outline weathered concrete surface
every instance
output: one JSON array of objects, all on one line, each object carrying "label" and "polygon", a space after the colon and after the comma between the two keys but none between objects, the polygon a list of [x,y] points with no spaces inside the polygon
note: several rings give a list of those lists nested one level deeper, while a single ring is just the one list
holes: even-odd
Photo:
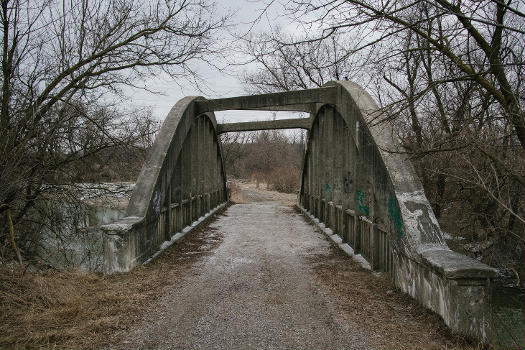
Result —
[{"label": "weathered concrete surface", "polygon": [[308,105],[314,103],[335,103],[337,98],[337,89],[332,87],[322,87],[322,88],[284,92],[263,94],[259,95],[252,95],[228,98],[206,100],[202,99],[195,102],[196,110],[199,114],[212,111],[233,110],[240,110],[261,109],[265,107],[288,106],[296,106],[294,107],[304,106],[307,113],[312,109]]},{"label": "weathered concrete surface", "polygon": [[318,291],[312,279],[312,268],[308,261],[310,257],[330,253],[330,246],[326,240],[289,207],[285,207],[273,202],[254,204],[238,204],[230,207],[211,227],[224,234],[224,240],[214,253],[192,269],[191,274],[181,281],[174,281],[174,286],[147,318],[140,322],[124,336],[117,348],[180,349],[237,349],[260,348],[292,349],[301,348],[324,349],[354,349],[371,348],[362,335],[337,317],[329,300]]}]

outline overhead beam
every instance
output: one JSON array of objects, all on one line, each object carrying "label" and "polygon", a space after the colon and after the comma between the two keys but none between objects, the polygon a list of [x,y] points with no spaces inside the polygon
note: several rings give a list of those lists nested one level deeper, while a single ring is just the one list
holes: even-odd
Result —
[{"label": "overhead beam", "polygon": [[316,110],[316,106],[320,104],[321,103],[306,103],[302,104],[298,104],[282,106],[252,108],[248,110],[270,111],[290,111],[301,112],[314,113]]},{"label": "overhead beam", "polygon": [[260,130],[285,129],[301,128],[309,130],[312,122],[310,118],[297,118],[293,119],[284,119],[268,121],[261,121],[247,122],[233,123],[217,124],[217,130],[216,128],[218,134],[229,132],[253,131]]},{"label": "overhead beam", "polygon": [[208,112],[228,110],[244,110],[263,109],[268,106],[274,110],[281,106],[290,106],[305,105],[315,103],[322,103],[335,104],[337,99],[337,87],[326,87],[322,88],[285,92],[227,98],[195,101],[196,110],[198,114]]}]

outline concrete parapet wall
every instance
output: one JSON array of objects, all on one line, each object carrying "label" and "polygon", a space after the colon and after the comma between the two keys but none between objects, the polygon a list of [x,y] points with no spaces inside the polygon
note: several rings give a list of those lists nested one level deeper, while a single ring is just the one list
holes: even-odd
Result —
[{"label": "concrete parapet wall", "polygon": [[[144,242],[141,238],[144,237],[144,227],[142,218],[132,217],[126,217],[114,223],[102,226],[104,250],[104,273],[109,274],[119,272],[127,272],[137,265],[146,260],[151,249],[151,245]],[[150,249],[143,247],[149,245]]]},{"label": "concrete parapet wall", "polygon": [[173,235],[170,240],[157,239],[155,244],[150,240],[151,236],[146,228],[142,225],[143,221],[140,218],[128,217],[111,224],[103,226],[104,262],[105,260],[104,273],[108,274],[131,271],[135,267],[148,262],[169,246],[177,242],[196,228],[206,219],[214,214],[218,210],[224,206],[227,202],[223,202],[191,223],[190,225],[184,227]]}]

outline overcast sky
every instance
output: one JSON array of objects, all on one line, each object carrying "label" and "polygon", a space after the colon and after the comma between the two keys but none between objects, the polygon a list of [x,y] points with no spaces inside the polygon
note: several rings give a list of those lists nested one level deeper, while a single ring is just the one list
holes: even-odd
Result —
[{"label": "overcast sky", "polygon": [[[128,89],[124,92],[128,98],[125,102],[134,107],[150,107],[156,118],[163,120],[176,102],[186,96],[203,96],[209,98],[214,98],[238,96],[248,94],[245,88],[234,74],[238,74],[254,67],[244,66],[235,67],[228,66],[229,74],[220,71],[202,63],[196,67],[198,72],[206,81],[205,87],[201,84],[201,91],[192,84],[181,80],[176,81],[165,75],[159,75],[142,83],[149,89],[161,93],[152,93],[138,89]],[[278,4],[272,6],[260,17],[263,6],[261,2],[250,0],[216,0],[218,16],[228,13],[235,13],[231,21],[236,26],[231,30],[238,35],[246,35],[250,32],[254,34],[258,32],[267,31],[278,25],[286,31],[296,31],[295,24],[289,22],[282,14],[282,10]],[[217,121],[222,122],[232,122],[269,119],[273,115],[269,112],[225,111],[216,113]],[[291,117],[291,112],[280,112],[276,114],[277,119]],[[219,62],[220,65],[226,65],[226,62]],[[258,19],[257,23],[253,23]]]}]

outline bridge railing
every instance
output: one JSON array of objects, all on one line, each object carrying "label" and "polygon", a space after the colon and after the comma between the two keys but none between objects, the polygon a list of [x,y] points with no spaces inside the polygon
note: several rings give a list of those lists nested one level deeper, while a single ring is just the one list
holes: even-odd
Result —
[{"label": "bridge railing", "polygon": [[393,277],[394,269],[393,254],[392,245],[388,229],[372,223],[370,219],[365,216],[356,215],[355,211],[351,209],[343,209],[342,205],[337,205],[333,202],[308,194],[302,197],[304,208],[315,216],[319,218],[320,222],[324,223],[325,227],[331,229],[333,233],[339,236],[343,243],[348,243],[353,249],[355,254],[361,254],[371,265],[374,270],[383,271],[389,274]]},{"label": "bridge railing", "polygon": [[[169,214],[170,221],[169,228],[170,236],[173,236],[175,233],[180,232],[186,227],[190,226],[190,225],[225,201],[219,200],[225,196],[220,189],[216,191],[193,196],[180,202],[170,204],[169,208],[162,208],[160,222],[164,223]],[[167,229],[163,226],[158,226],[159,235]]]}]

